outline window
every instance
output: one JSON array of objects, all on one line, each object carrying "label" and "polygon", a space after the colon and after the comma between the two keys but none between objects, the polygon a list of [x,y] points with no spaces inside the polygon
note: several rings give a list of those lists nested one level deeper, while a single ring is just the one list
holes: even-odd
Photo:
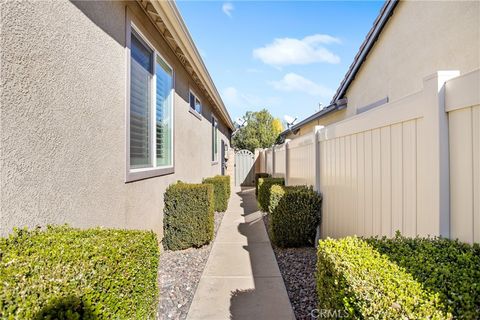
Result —
[{"label": "window", "polygon": [[[129,130],[129,173],[143,172],[158,169],[173,168],[173,99],[172,95],[173,89],[173,70],[160,56],[154,49],[143,40],[137,32],[132,29],[130,40],[130,95]],[[173,172],[173,170],[159,171],[149,176]],[[132,179],[149,177],[141,173],[141,175],[133,175]]]},{"label": "window", "polygon": [[202,110],[202,106],[200,101],[195,94],[190,91],[189,100],[190,108],[200,114]]},{"label": "window", "polygon": [[213,162],[217,162],[218,160],[218,123],[217,119],[213,116],[212,117],[212,160]]}]

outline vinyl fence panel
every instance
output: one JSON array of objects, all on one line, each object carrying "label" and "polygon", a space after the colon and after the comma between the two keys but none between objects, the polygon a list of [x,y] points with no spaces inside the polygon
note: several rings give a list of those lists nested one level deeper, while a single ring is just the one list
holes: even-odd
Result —
[{"label": "vinyl fence panel", "polygon": [[311,133],[290,141],[288,144],[288,159],[287,163],[288,167],[288,185],[302,185],[313,186],[315,182],[315,162],[314,145],[315,137],[313,133]]},{"label": "vinyl fence panel", "polygon": [[480,242],[480,69],[461,76],[455,71],[440,71],[424,79],[422,90],[397,100],[356,115],[321,129],[317,128],[310,134],[294,138],[283,145],[264,150],[266,171],[277,176],[284,176],[288,185],[311,185],[323,195],[321,237],[341,237],[355,234],[361,236],[394,236],[397,230],[407,236],[445,236],[467,242]]},{"label": "vinyl fence panel", "polygon": [[446,85],[446,108],[448,113],[449,125],[450,157],[451,211],[451,237],[467,242],[480,242],[480,96],[480,73],[476,71],[451,80]]}]

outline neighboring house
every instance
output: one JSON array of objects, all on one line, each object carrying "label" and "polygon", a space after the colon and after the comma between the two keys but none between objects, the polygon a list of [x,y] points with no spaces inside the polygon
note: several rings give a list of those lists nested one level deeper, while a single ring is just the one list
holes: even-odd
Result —
[{"label": "neighboring house", "polygon": [[480,2],[476,1],[465,2],[445,1],[432,2],[420,1],[386,1],[343,80],[340,85],[329,106],[298,123],[282,133],[282,137],[291,139],[312,132],[315,126],[328,125],[398,99],[421,89],[423,78],[439,70],[459,70],[462,75],[480,67]]},{"label": "neighboring house", "polygon": [[9,1],[1,3],[0,63],[1,80],[0,173],[1,180],[0,231],[3,236],[16,227],[66,223],[78,227],[102,226],[120,228],[150,229],[162,235],[163,195],[168,185],[177,181],[200,182],[202,178],[223,173],[225,164],[223,148],[228,148],[233,125],[229,115],[174,3],[152,0],[135,2],[105,1]]},{"label": "neighboring house", "polygon": [[480,2],[448,2],[387,1],[366,38],[332,100],[331,105],[284,132],[281,136],[290,140],[258,153],[260,171],[284,177],[287,185],[310,184],[323,195],[321,236],[337,238],[355,234],[362,236],[394,236],[397,230],[407,236],[443,236],[471,243],[480,241]]}]

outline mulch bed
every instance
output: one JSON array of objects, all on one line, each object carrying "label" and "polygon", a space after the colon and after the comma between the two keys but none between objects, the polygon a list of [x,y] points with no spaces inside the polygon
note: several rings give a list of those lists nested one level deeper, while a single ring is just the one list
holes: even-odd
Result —
[{"label": "mulch bed", "polygon": [[[315,274],[316,268],[316,261],[317,259],[315,247],[291,248],[282,248],[276,247],[272,242],[272,247],[290,299],[295,315],[297,319],[313,319],[311,312],[317,308],[317,300]],[[264,220],[265,226],[268,231],[268,215],[264,215]]]},{"label": "mulch bed", "polygon": [[[159,277],[160,300],[157,315],[157,319],[185,319],[188,313],[193,297],[209,256],[213,242],[200,248],[190,248],[185,250],[173,251],[162,251],[160,256]],[[225,213],[215,213],[215,236],[224,214]]]}]

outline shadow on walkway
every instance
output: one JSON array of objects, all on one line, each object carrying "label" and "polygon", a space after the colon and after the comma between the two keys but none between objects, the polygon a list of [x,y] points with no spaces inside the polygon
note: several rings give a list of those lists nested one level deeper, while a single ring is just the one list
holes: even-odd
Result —
[{"label": "shadow on walkway", "polygon": [[[243,187],[241,191],[237,193],[241,199],[241,206],[244,212],[241,215],[245,217],[245,222],[238,225],[238,232],[247,238],[247,245],[243,245],[243,249],[247,251],[249,255],[251,270],[253,277],[254,285],[254,289],[235,290],[231,292],[230,305],[230,319],[234,320],[253,319],[294,319],[293,313],[279,269],[267,235],[267,241],[259,243],[258,236],[251,232],[253,228],[262,228],[265,236],[266,232],[263,220],[263,213],[258,209],[257,202],[255,195],[255,189]],[[259,246],[265,246],[267,250],[259,250]],[[267,266],[267,261],[271,261],[273,263]]]},{"label": "shadow on walkway", "polygon": [[223,218],[204,271],[201,278],[187,316],[188,320],[233,319],[238,320],[249,319],[294,319],[294,315],[281,274],[262,219],[263,213],[258,211],[254,188],[243,187],[232,194],[227,211]]},{"label": "shadow on walkway", "polygon": [[257,200],[255,196],[255,189],[251,187],[241,187],[241,190],[235,193],[241,198],[240,206],[243,210],[242,216],[247,216],[254,213],[259,211],[257,204]]}]

